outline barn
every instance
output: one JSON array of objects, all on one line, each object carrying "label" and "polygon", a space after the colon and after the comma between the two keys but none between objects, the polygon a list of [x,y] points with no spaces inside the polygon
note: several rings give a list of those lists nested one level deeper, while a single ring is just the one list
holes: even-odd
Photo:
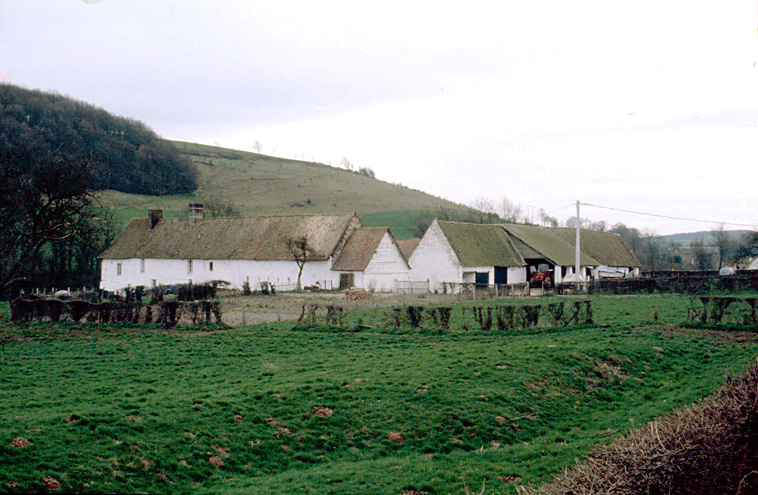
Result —
[{"label": "barn", "polygon": [[354,230],[331,269],[339,274],[339,289],[347,289],[353,287],[360,287],[370,291],[389,292],[395,291],[397,281],[408,280],[410,267],[388,227],[367,228],[363,227]]},{"label": "barn", "polygon": [[[435,220],[420,241],[410,258],[411,280],[428,281],[430,290],[441,290],[444,283],[513,284],[529,282],[537,272],[549,272],[552,283],[558,283],[573,279],[576,259],[576,230],[566,228],[552,228],[515,224],[476,224],[441,221]],[[582,229],[580,243],[580,263],[583,279],[637,276],[642,266],[620,236],[612,233],[592,231]]]},{"label": "barn", "polygon": [[435,219],[422,237],[410,258],[411,276],[412,280],[429,282],[429,290],[434,291],[442,290],[444,283],[511,284],[526,282],[526,263],[514,247],[506,231],[498,225],[475,224],[445,221]]}]

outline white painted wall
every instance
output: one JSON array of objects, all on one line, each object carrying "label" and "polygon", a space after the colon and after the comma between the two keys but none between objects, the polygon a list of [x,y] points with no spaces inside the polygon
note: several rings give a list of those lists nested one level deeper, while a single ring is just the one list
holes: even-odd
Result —
[{"label": "white painted wall", "polygon": [[527,279],[526,267],[508,267],[508,271],[507,278],[508,284],[526,283]]},{"label": "white painted wall", "polygon": [[[396,244],[389,234],[385,233],[376,250],[372,258],[363,273],[362,282],[360,286],[366,290],[382,292],[391,292],[395,290],[395,280],[408,280],[410,270],[408,265]],[[356,286],[358,286],[358,281],[356,276]]]},{"label": "white painted wall", "polygon": [[[241,288],[243,283],[249,279],[251,290],[260,290],[260,281],[268,281],[284,290],[286,285],[297,284],[298,267],[294,261],[219,260],[193,260],[190,272],[189,260],[163,259],[146,259],[132,258],[120,260],[104,259],[102,262],[100,287],[105,290],[114,291],[128,287],[179,284],[193,283],[198,284],[218,280],[230,282],[233,287]],[[310,261],[305,264],[302,276],[302,286],[311,285],[318,281],[323,286],[325,281],[337,286],[339,276],[330,270],[331,261]],[[122,273],[118,274],[118,264]],[[209,267],[213,262],[213,270]]]},{"label": "white painted wall", "polygon": [[462,282],[462,270],[458,259],[439,226],[436,218],[425,233],[416,249],[411,256],[409,263],[411,268],[409,276],[410,280],[419,281],[429,280],[429,291],[438,291],[442,289],[442,282]]}]

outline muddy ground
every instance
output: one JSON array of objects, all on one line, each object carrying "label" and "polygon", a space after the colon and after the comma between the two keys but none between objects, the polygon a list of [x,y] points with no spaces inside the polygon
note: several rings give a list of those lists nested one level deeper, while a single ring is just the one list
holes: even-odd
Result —
[{"label": "muddy ground", "polygon": [[222,321],[229,326],[251,325],[268,322],[295,320],[300,316],[303,305],[315,303],[321,305],[331,304],[341,306],[350,311],[399,305],[439,303],[452,301],[451,296],[434,294],[412,295],[387,294],[383,293],[365,294],[366,300],[358,301],[348,300],[347,294],[343,292],[328,292],[283,293],[272,295],[257,295],[245,296],[228,294],[220,296],[222,312]]}]

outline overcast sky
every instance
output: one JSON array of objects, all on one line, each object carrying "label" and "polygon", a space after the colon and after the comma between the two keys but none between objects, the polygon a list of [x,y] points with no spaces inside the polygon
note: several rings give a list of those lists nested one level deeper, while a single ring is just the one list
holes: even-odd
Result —
[{"label": "overcast sky", "polygon": [[[357,167],[371,167],[378,177],[463,203],[486,197],[497,202],[503,197],[563,219],[575,214],[575,201],[627,210],[758,226],[758,7],[753,0],[475,2],[357,2],[199,0],[0,0],[0,80],[30,88],[55,91],[147,123],[163,137],[248,150],[259,140],[263,153],[334,164],[346,157]],[[669,220],[583,206],[582,216],[667,233],[712,229],[712,224]]]}]

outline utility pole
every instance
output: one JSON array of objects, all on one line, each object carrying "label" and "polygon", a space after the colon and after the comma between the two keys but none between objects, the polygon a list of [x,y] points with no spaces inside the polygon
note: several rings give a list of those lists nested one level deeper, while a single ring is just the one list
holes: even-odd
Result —
[{"label": "utility pole", "polygon": [[575,277],[577,289],[577,291],[580,287],[580,283],[581,279],[580,274],[580,227],[581,220],[580,213],[580,202],[581,201],[577,200],[576,205],[576,231],[575,254]]}]

